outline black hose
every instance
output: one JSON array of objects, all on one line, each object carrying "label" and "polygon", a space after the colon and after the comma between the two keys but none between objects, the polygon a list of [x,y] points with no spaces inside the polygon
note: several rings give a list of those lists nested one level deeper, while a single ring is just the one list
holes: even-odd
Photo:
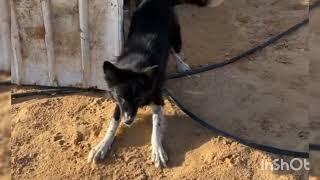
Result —
[{"label": "black hose", "polygon": [[173,100],[178,107],[192,119],[211,131],[222,135],[222,136],[230,138],[242,144],[250,147],[256,149],[275,154],[280,155],[284,155],[294,157],[303,158],[307,158],[309,157],[309,153],[305,152],[294,151],[290,150],[282,149],[266,145],[256,143],[249,140],[243,139],[235,135],[229,133],[209,124],[204,120],[199,117],[193,113],[184,106],[182,104],[177,98],[173,96],[174,95],[167,90],[166,91],[167,95]]},{"label": "black hose", "polygon": [[309,22],[309,18],[308,18],[306,19],[305,19],[301,22],[293,26],[287,30],[275,36],[270,38],[264,42],[263,42],[248,50],[236,56],[218,63],[210,64],[197,68],[185,72],[172,74],[167,77],[169,79],[174,79],[181,78],[183,77],[201,73],[204,72],[215,69],[231,64],[240,60],[243,58],[248,56],[258,51],[263,49],[268,46],[274,43],[283,37],[290,34],[295,31]]},{"label": "black hose", "polygon": [[[241,60],[243,58],[255,53],[256,52],[263,49],[272,44],[276,42],[280,39],[287,35],[288,35],[296,31],[300,28],[305,25],[309,23],[309,18],[307,18],[302,21],[291,27],[285,31],[272,37],[250,49],[241,53],[238,55],[229,59],[222,61],[219,63],[210,64],[197,68],[185,72],[172,74],[167,77],[169,79],[175,79],[200,73],[219,68]],[[311,5],[309,7],[310,10],[312,10],[320,5],[320,1],[316,1]]]},{"label": "black hose", "polygon": [[309,10],[312,10],[320,5],[320,1],[319,0],[314,2],[312,3],[314,4],[309,5]]},{"label": "black hose", "polygon": [[[277,148],[270,146],[265,145],[256,143],[248,140],[243,139],[237,136],[231,134],[225,131],[219,129],[209,124],[183,106],[182,103],[167,90],[165,90],[165,92],[175,103],[178,107],[192,119],[211,131],[222,135],[223,136],[233,139],[238,142],[242,144],[256,149],[275,154],[303,158],[308,158],[309,154],[306,152],[301,152],[282,149]],[[76,93],[83,92],[87,92],[93,89],[81,89],[69,88],[71,89],[66,88],[58,89],[56,88],[54,89],[34,90],[30,92],[18,93],[14,93],[12,94],[12,98],[19,98],[31,96],[51,95],[66,94]],[[310,149],[320,149],[319,145],[310,145]]]},{"label": "black hose", "polygon": [[310,144],[309,147],[310,150],[313,151],[320,151],[320,144]]},{"label": "black hose", "polygon": [[18,93],[12,93],[11,96],[13,99],[32,96],[48,95],[50,96],[50,95],[67,94],[77,93],[81,92],[85,92],[86,90],[67,89],[46,89],[42,90],[33,90],[28,92]]},{"label": "black hose", "polygon": [[9,80],[7,81],[0,81],[0,85],[11,85],[11,81]]}]

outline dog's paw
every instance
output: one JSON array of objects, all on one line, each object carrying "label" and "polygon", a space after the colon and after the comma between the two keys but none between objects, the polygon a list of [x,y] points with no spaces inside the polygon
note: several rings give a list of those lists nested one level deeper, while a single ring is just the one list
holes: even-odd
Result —
[{"label": "dog's paw", "polygon": [[99,144],[92,149],[89,153],[88,158],[88,163],[98,164],[96,163],[104,159],[107,153],[110,148],[110,145],[102,143]]},{"label": "dog's paw", "polygon": [[187,63],[183,62],[179,62],[178,64],[177,62],[177,71],[180,73],[187,72],[185,71],[190,71],[191,69],[189,65]]},{"label": "dog's paw", "polygon": [[162,167],[167,167],[166,161],[167,163],[168,159],[167,155],[162,146],[154,146],[153,145],[152,150],[151,158],[157,168]]}]

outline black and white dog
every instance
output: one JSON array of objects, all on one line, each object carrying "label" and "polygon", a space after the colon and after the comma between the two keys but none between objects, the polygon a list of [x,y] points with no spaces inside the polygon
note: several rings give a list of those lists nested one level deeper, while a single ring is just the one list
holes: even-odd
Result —
[{"label": "black and white dog", "polygon": [[121,120],[127,125],[132,125],[139,107],[150,105],[153,111],[153,125],[151,141],[152,147],[152,159],[156,167],[165,166],[168,159],[167,155],[164,150],[162,143],[163,130],[165,121],[163,108],[164,102],[162,92],[166,75],[166,68],[170,52],[174,54],[176,58],[178,70],[185,71],[189,69],[188,65],[183,62],[181,56],[181,49],[182,43],[179,23],[174,10],[174,5],[182,3],[189,3],[203,6],[207,4],[207,0],[143,0],[137,8],[132,18],[128,37],[125,43],[123,51],[116,61],[112,63],[108,61],[104,62],[103,69],[105,75],[105,79],[110,89],[111,97],[115,100],[117,104],[114,111],[114,114],[106,134],[102,141],[90,151],[88,161],[94,163],[103,159],[110,148],[115,136],[115,134]]}]

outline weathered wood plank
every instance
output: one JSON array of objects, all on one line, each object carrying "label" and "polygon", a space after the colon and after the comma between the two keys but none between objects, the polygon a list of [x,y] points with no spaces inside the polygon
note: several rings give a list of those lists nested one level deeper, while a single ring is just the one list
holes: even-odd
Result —
[{"label": "weathered wood plank", "polygon": [[14,5],[13,0],[10,1],[11,17],[11,34],[12,50],[13,54],[12,69],[12,81],[17,84],[21,84],[22,65],[21,42],[20,44],[19,28],[17,23],[17,19]]},{"label": "weathered wood plank", "polygon": [[10,70],[10,65],[12,57],[11,43],[11,39],[10,18],[10,10],[9,1],[7,0],[0,0],[0,70],[9,72]]},{"label": "weathered wood plank", "polygon": [[91,71],[90,52],[90,48],[89,29],[89,17],[88,0],[79,0],[79,10],[80,28],[81,48],[81,56],[82,76],[82,82],[84,87],[86,87],[90,86],[91,76]]},{"label": "weathered wood plank", "polygon": [[45,30],[45,40],[47,53],[48,73],[49,80],[51,85],[56,86],[57,86],[57,83],[55,69],[55,54],[54,49],[53,34],[51,20],[51,15],[50,0],[43,0],[41,1],[42,5],[43,18]]}]

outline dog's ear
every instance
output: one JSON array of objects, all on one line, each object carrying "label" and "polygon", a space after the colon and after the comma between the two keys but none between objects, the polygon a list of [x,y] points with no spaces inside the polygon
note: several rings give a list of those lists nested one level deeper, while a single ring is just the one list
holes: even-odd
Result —
[{"label": "dog's ear", "polygon": [[111,86],[112,86],[116,84],[120,81],[121,74],[120,71],[115,65],[108,61],[105,61],[103,65],[103,70],[105,75],[105,79],[110,87]]},{"label": "dog's ear", "polygon": [[151,76],[154,71],[160,66],[158,65],[152,65],[154,66],[149,66],[143,69],[142,72],[143,73],[147,75],[147,76]]}]

